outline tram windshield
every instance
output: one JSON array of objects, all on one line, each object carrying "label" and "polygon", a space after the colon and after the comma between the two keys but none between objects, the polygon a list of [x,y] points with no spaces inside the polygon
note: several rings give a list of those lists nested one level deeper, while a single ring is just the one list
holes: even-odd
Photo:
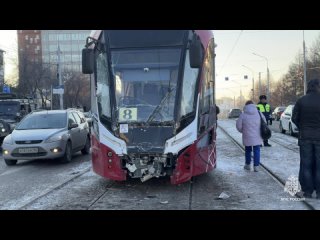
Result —
[{"label": "tram windshield", "polygon": [[163,48],[149,49],[119,50],[111,50],[111,64],[115,82],[116,110],[116,115],[118,122],[166,122],[174,120],[174,110],[180,60],[181,56],[181,48]]}]

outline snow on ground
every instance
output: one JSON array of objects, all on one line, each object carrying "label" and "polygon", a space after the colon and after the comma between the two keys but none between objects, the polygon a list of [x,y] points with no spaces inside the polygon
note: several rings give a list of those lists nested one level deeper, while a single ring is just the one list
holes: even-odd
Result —
[{"label": "snow on ground", "polygon": [[[300,157],[299,152],[298,139],[294,137],[287,135],[273,132],[269,143],[271,143],[273,147],[261,147],[261,163],[263,164],[285,182],[287,181],[290,176],[298,177],[299,170],[300,166]],[[242,144],[242,135],[237,131],[236,126],[236,120],[219,120],[218,125],[228,132],[237,142]],[[320,210],[320,201],[316,199],[306,199],[315,208]],[[294,151],[288,149],[271,140],[274,140],[290,148],[294,149]],[[246,160],[243,154],[243,162]]]},{"label": "snow on ground", "polygon": [[[273,133],[273,134],[269,142],[273,147],[261,147],[261,163],[265,165],[269,169],[282,179],[285,183],[291,175],[298,177],[300,160],[300,157],[298,152],[287,149],[271,140],[274,139],[279,142],[286,145],[291,148],[297,145],[297,140],[290,136]],[[236,122],[233,120],[219,120],[218,125],[228,132],[236,141],[242,145],[242,134],[237,131],[236,126]]]},{"label": "snow on ground", "polygon": [[[256,209],[307,209],[302,203],[293,201],[287,202],[280,199],[290,197],[287,193],[283,191],[283,187],[273,180],[267,173],[262,171],[257,173],[252,171],[249,172],[243,169],[243,153],[225,135],[221,130],[218,130],[217,147],[217,168],[211,172],[194,178],[192,186],[192,195],[190,198],[190,183],[187,182],[179,185],[171,185],[168,178],[155,178],[143,183],[138,179],[131,179],[126,182],[115,182],[100,177],[91,171],[86,173],[68,184],[62,188],[38,200],[26,209],[92,209],[101,210],[106,209],[119,210],[156,209],[160,210],[173,209],[177,210],[180,209],[215,209],[220,210],[243,209],[247,210]],[[222,193],[228,198],[223,199],[218,199]],[[189,199],[191,202],[189,206]]]},{"label": "snow on ground", "polygon": [[[23,162],[4,172],[0,175],[1,179],[0,190],[1,193],[0,198],[0,209],[6,209],[10,210],[14,209],[18,209],[37,198],[37,197],[45,194],[55,188],[68,181],[87,169],[91,167],[91,162],[81,156],[68,165],[55,163],[53,160],[42,160],[31,162]],[[71,165],[75,166],[68,168]]]}]

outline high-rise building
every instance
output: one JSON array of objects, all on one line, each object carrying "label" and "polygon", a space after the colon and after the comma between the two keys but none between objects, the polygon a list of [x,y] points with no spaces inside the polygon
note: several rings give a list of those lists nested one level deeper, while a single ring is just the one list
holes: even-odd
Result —
[{"label": "high-rise building", "polygon": [[42,62],[47,63],[51,65],[57,64],[58,60],[58,46],[60,49],[60,57],[62,72],[72,71],[81,72],[81,52],[86,42],[86,38],[90,35],[91,30],[41,30],[42,54]]},{"label": "high-rise building", "polygon": [[41,38],[41,31],[39,30],[19,30],[17,31],[18,37],[18,52],[19,62],[20,62],[24,59],[28,59],[28,61],[41,63],[42,59]]}]

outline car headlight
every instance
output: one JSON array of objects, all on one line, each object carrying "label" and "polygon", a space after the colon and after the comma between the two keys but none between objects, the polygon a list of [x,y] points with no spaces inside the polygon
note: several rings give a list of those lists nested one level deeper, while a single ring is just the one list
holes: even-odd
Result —
[{"label": "car headlight", "polygon": [[54,135],[52,136],[45,141],[45,142],[50,143],[50,142],[54,142],[62,140],[62,135]]},{"label": "car headlight", "polygon": [[4,145],[5,144],[13,145],[13,140],[11,134],[7,136],[6,136],[3,141]]}]

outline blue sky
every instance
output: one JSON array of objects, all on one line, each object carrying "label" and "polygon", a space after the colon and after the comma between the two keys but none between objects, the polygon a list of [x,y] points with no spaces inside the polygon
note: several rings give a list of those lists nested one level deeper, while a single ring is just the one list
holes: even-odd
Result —
[{"label": "blue sky", "polygon": [[[258,72],[262,72],[262,79],[266,77],[267,62],[262,58],[251,54],[254,52],[267,58],[268,60],[269,68],[273,81],[277,81],[281,76],[287,72],[289,66],[295,59],[299,52],[302,54],[303,38],[303,30],[224,30],[213,30],[217,46],[216,51],[216,75],[217,98],[233,94],[228,90],[223,89],[227,88],[238,93],[240,84],[247,85],[247,87],[243,87],[243,91],[246,96],[252,85],[251,78],[252,72],[241,65],[245,65],[255,71],[254,78],[258,80]],[[311,47],[314,42],[320,35],[320,30],[304,30],[306,48]],[[237,84],[232,81],[226,82],[224,77],[229,77],[229,79],[237,81]],[[249,79],[244,81],[243,75],[248,75]]]}]

